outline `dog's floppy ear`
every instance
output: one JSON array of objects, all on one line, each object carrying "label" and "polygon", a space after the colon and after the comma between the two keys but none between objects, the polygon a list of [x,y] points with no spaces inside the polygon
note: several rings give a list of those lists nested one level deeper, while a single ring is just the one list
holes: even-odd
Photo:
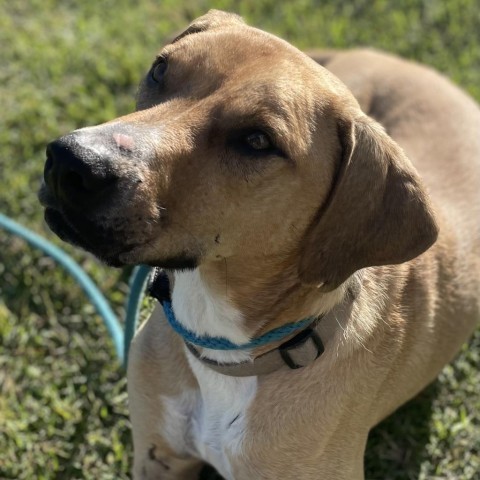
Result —
[{"label": "dog's floppy ear", "polygon": [[342,158],[329,197],[309,228],[304,239],[299,269],[300,278],[305,283],[322,285],[322,291],[329,291],[337,287],[357,270],[368,266],[398,264],[413,259],[431,246],[437,238],[438,230],[429,201],[417,173],[400,147],[386,134],[381,126],[365,115],[352,119],[340,120],[338,126],[340,142],[342,147]]},{"label": "dog's floppy ear", "polygon": [[204,15],[193,21],[186,30],[174,38],[171,43],[175,43],[182,38],[188,35],[201,32],[223,26],[221,27],[231,24],[244,24],[243,20],[239,15],[213,9],[211,9]]}]

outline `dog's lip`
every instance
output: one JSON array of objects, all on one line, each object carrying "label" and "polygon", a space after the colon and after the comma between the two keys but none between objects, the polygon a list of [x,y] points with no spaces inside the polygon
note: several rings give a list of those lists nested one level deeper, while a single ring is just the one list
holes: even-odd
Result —
[{"label": "dog's lip", "polygon": [[49,190],[44,181],[42,184],[38,192],[38,198],[40,203],[43,207],[48,208],[59,210],[58,205],[54,197]]},{"label": "dog's lip", "polygon": [[46,222],[50,229],[64,241],[71,243],[75,245],[83,246],[83,241],[78,233],[66,219],[59,209],[51,206],[46,205],[44,216]]},{"label": "dog's lip", "polygon": [[53,207],[46,207],[44,216],[46,222],[49,227],[61,240],[79,247],[93,254],[106,264],[115,267],[120,267],[127,264],[124,259],[131,251],[137,249],[139,245],[130,245],[121,247],[109,244],[108,247],[96,245],[91,242],[68,221],[68,216],[57,208]]}]

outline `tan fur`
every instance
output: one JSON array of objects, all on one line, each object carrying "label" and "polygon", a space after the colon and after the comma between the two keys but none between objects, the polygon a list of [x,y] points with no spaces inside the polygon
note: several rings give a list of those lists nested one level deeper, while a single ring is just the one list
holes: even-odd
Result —
[{"label": "tan fur", "polygon": [[[253,337],[278,325],[328,310],[341,301],[352,277],[361,282],[361,291],[351,310],[321,326],[326,352],[314,364],[295,372],[286,368],[258,379],[258,388],[248,416],[240,455],[228,453],[234,479],[299,479],[358,480],[363,478],[363,455],[369,429],[431,382],[471,333],[480,313],[480,111],[475,103],[451,83],[430,69],[381,53],[366,50],[319,53],[317,57],[333,75],[282,40],[245,25],[239,18],[214,11],[197,21],[162,52],[170,58],[163,86],[141,85],[138,102],[139,111],[114,121],[141,129],[143,142],[152,153],[136,206],[140,223],[147,204],[161,206],[159,221],[145,216],[146,240],[123,258],[123,262],[161,264],[162,259],[185,254],[198,258],[200,275],[216,296],[226,299],[243,314],[245,331]],[[129,394],[134,437],[136,479],[192,479],[203,463],[180,445],[173,448],[161,427],[166,425],[163,397],[174,399],[199,388],[181,343],[158,310],[136,336],[130,353]],[[288,158],[246,159],[225,147],[230,130],[254,125],[266,129]]]}]

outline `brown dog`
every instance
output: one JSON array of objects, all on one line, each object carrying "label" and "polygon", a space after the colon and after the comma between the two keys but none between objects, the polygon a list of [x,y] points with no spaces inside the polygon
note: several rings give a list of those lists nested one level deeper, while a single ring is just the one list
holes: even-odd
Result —
[{"label": "brown dog", "polygon": [[335,76],[281,39],[245,25],[239,17],[212,10],[162,50],[140,88],[137,112],[102,125],[77,131],[50,144],[41,196],[49,223],[60,236],[82,246],[113,265],[144,263],[171,269],[173,311],[179,324],[200,337],[222,337],[239,346],[282,325],[319,317],[310,328],[255,348],[225,351],[186,344],[169,325],[159,307],[139,332],[132,346],[128,378],[135,451],[135,479],[194,479],[206,461],[228,479],[363,479],[363,455],[369,429],[433,380],[474,329],[480,306],[480,111],[474,102],[439,74],[416,64],[371,51],[329,52],[316,56]]}]

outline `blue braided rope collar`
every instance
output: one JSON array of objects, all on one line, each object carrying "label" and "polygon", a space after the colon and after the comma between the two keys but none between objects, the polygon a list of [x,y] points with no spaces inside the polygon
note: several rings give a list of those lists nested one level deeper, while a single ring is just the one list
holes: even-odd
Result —
[{"label": "blue braided rope collar", "polygon": [[255,348],[284,338],[294,333],[305,329],[311,324],[319,318],[317,317],[309,317],[297,322],[290,323],[276,328],[246,343],[238,345],[223,337],[200,336],[185,327],[178,322],[173,311],[170,293],[170,287],[167,275],[161,269],[156,269],[151,283],[149,287],[149,294],[158,300],[162,305],[166,317],[173,330],[181,336],[184,341],[197,346],[217,350],[242,350]]},{"label": "blue braided rope collar", "polygon": [[284,338],[293,333],[304,329],[316,320],[316,317],[309,317],[298,322],[289,323],[271,330],[267,332],[259,337],[253,339],[249,342],[242,344],[236,344],[223,337],[199,336],[179,323],[176,318],[169,300],[163,300],[162,305],[164,312],[169,323],[175,332],[179,334],[185,341],[200,347],[218,350],[239,350],[250,349],[264,345]]}]

